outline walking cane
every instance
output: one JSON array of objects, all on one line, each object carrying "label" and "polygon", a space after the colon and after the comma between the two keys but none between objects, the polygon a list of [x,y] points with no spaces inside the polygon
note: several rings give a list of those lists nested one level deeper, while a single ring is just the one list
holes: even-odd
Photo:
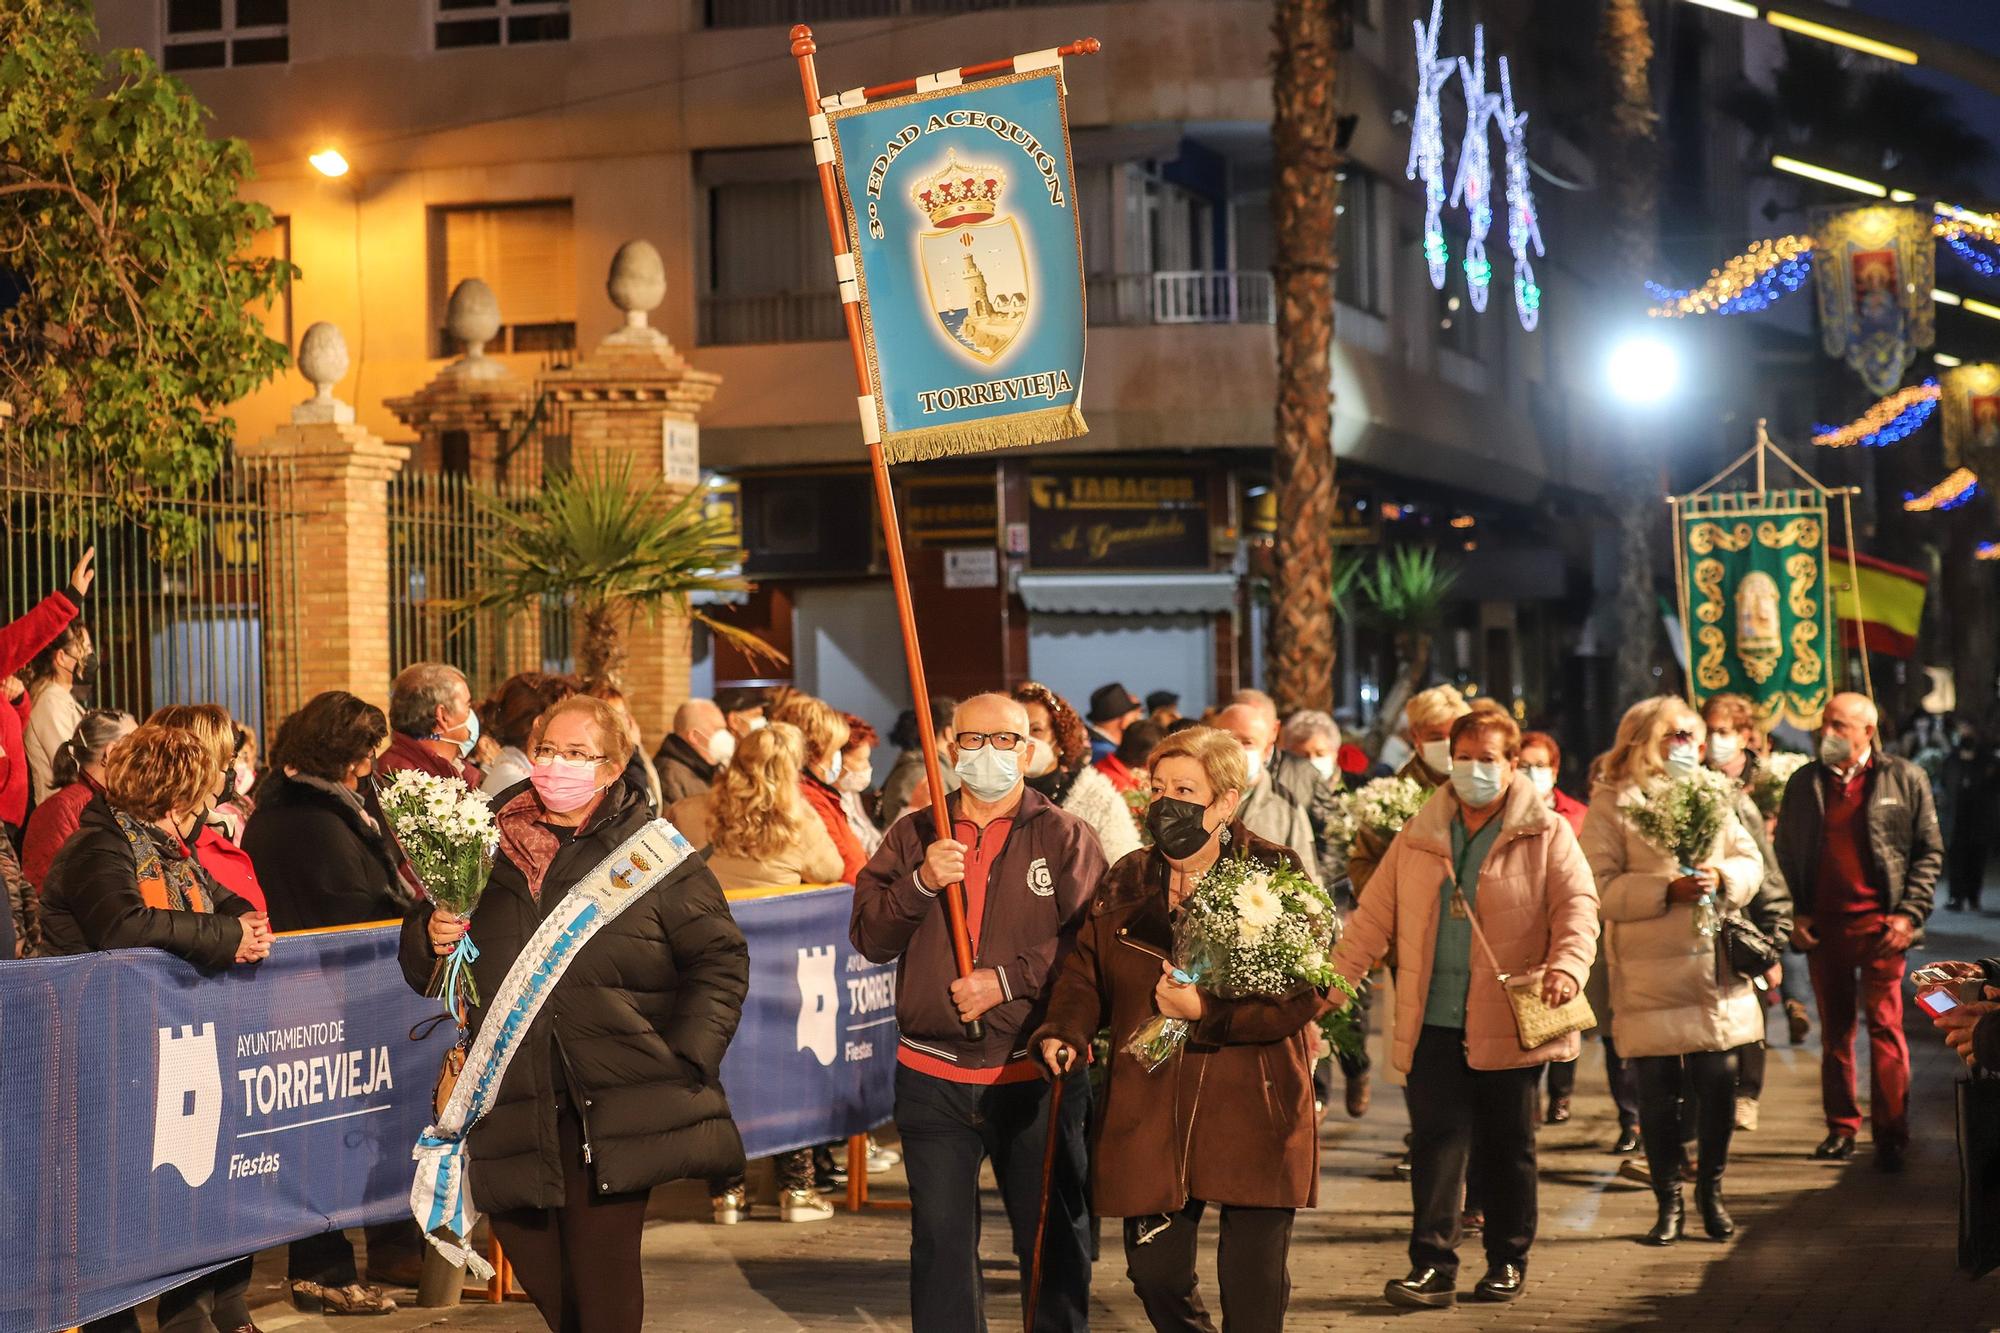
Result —
[{"label": "walking cane", "polygon": [[1053,1082],[1049,1102],[1049,1124],[1041,1175],[1041,1189],[1024,1312],[1025,1333],[1034,1333],[1041,1280],[1045,1239],[1054,1164],[1060,1139],[1060,1113],[1063,1094],[1073,1054],[1065,1046],[1061,1068]]}]

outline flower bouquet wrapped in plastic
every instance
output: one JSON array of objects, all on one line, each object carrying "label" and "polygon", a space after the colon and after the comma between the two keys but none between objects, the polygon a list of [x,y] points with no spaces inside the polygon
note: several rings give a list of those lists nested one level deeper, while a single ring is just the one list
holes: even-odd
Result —
[{"label": "flower bouquet wrapped in plastic", "polygon": [[[1285,995],[1303,986],[1348,988],[1332,969],[1330,956],[1337,929],[1334,907],[1326,892],[1293,867],[1270,868],[1246,857],[1225,857],[1203,874],[1184,903],[1174,947],[1175,978],[1223,999]],[[1134,1032],[1122,1048],[1151,1072],[1183,1047],[1193,1026],[1188,1021],[1156,1014]]]},{"label": "flower bouquet wrapped in plastic", "polygon": [[[498,827],[486,800],[458,778],[441,778],[413,770],[399,770],[378,791],[381,807],[395,840],[432,903],[460,917],[470,917],[487,883],[499,841]],[[468,932],[438,964],[426,994],[442,999],[463,1027],[466,1010],[479,1002],[469,965],[479,956]]]},{"label": "flower bouquet wrapped in plastic", "polygon": [[[1637,799],[1620,807],[1644,840],[1676,860],[1682,875],[1694,874],[1698,860],[1709,855],[1735,809],[1736,787],[1733,780],[1718,772],[1701,767],[1683,777],[1662,779],[1643,791]],[[1714,893],[1705,893],[1694,903],[1694,929],[1703,938],[1712,938],[1720,927],[1721,911]]]}]

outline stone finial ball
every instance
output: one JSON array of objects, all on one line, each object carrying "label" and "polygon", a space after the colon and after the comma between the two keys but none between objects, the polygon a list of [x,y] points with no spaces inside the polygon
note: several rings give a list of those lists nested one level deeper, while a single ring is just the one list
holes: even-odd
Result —
[{"label": "stone finial ball", "polygon": [[636,239],[627,242],[616,252],[609,271],[607,292],[614,305],[624,312],[649,312],[660,305],[666,293],[666,276],[663,261],[658,251],[648,240]]},{"label": "stone finial ball", "polygon": [[451,293],[446,314],[447,330],[453,338],[469,349],[487,343],[496,335],[502,323],[500,310],[496,295],[490,286],[480,278],[469,278],[461,281]]},{"label": "stone finial ball", "polygon": [[341,330],[333,322],[321,321],[309,326],[300,340],[296,361],[301,374],[318,389],[323,390],[340,381],[348,373],[349,356]]}]

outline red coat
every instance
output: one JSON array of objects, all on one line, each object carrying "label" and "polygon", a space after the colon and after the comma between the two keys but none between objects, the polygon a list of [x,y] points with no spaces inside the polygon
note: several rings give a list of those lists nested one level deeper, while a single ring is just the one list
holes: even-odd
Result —
[{"label": "red coat", "polygon": [[848,822],[837,791],[808,773],[802,773],[800,781],[801,795],[823,822],[841,858],[843,883],[853,884],[869,859]]},{"label": "red coat", "polygon": [[42,890],[50,868],[59,852],[78,828],[82,811],[99,790],[87,776],[63,788],[36,807],[27,824],[21,855],[23,871],[38,893]]},{"label": "red coat", "polygon": [[220,885],[248,901],[256,912],[266,912],[266,897],[257,879],[254,867],[248,854],[228,839],[214,826],[205,824],[199,830],[192,848],[197,861]]},{"label": "red coat", "polygon": [[1566,819],[1580,838],[1588,806],[1557,788],[1551,791],[1550,804],[1554,812]]},{"label": "red coat", "polygon": [[[21,670],[78,615],[78,602],[73,589],[50,594],[23,616],[0,627],[0,678]],[[20,829],[28,814],[29,776],[23,737],[28,701],[25,693],[17,703],[0,708],[0,821]]]}]

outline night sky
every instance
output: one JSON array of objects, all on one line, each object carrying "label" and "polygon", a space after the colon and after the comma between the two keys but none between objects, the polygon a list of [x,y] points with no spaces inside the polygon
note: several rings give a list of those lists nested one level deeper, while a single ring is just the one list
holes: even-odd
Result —
[{"label": "night sky", "polygon": [[[1852,0],[1851,8],[1889,21],[1905,24],[2000,58],[2000,0]],[[1912,78],[1951,94],[1959,105],[1966,124],[2000,143],[2000,95],[1970,88],[1962,82],[1919,67],[1908,72]],[[2000,207],[2000,165],[1987,171],[1988,199],[1967,202],[1970,206]]]}]

